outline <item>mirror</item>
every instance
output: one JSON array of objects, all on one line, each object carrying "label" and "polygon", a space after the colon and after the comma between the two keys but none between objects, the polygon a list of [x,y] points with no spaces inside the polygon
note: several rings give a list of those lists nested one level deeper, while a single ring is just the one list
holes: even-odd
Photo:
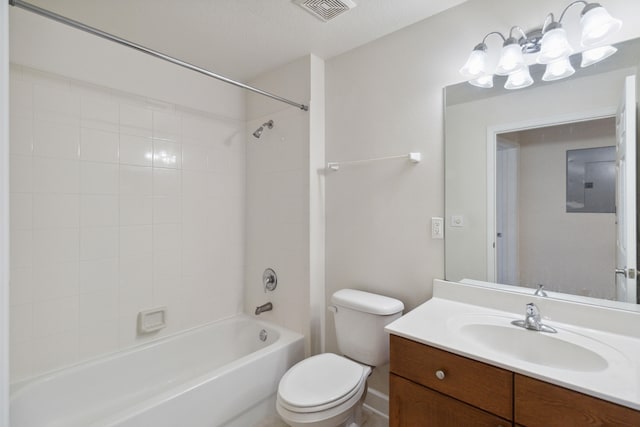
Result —
[{"label": "mirror", "polygon": [[[611,158],[598,158],[616,145],[616,112],[622,96],[626,77],[640,74],[640,38],[615,45],[619,51],[607,60],[583,69],[579,68],[579,54],[571,57],[576,73],[570,78],[553,82],[541,82],[544,66],[531,65],[531,73],[536,83],[528,88],[510,91],[503,88],[505,82],[496,77],[495,88],[483,89],[462,83],[445,88],[445,279],[453,281],[469,280],[535,288],[541,283],[550,291],[599,299],[637,302],[635,276],[632,293],[621,289],[615,265],[617,216],[605,205],[617,196],[611,194]],[[578,206],[586,201],[590,204],[606,204],[597,211]],[[638,241],[634,235],[632,247],[634,252]],[[619,196],[618,207],[624,203],[624,196]],[[615,184],[614,191],[624,186]],[[596,189],[600,193],[593,202]]]}]

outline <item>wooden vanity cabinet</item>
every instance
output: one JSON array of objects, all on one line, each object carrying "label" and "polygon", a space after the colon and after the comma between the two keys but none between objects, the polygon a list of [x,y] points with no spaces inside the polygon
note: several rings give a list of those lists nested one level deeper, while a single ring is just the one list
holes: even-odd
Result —
[{"label": "wooden vanity cabinet", "polygon": [[391,334],[390,357],[390,427],[411,426],[430,426],[447,427],[472,426],[503,427],[512,426],[513,412],[513,374],[509,371],[463,357],[400,337]]},{"label": "wooden vanity cabinet", "polygon": [[422,426],[451,427],[469,426],[488,427],[576,427],[591,426],[640,427],[640,411],[616,404],[460,356],[391,334],[390,344],[390,427],[407,427]]},{"label": "wooden vanity cabinet", "polygon": [[423,426],[454,427],[468,426],[489,427],[503,427],[512,426],[511,422],[481,410],[423,386],[417,384],[394,374],[390,374],[390,427],[400,426],[411,427]]},{"label": "wooden vanity cabinet", "polygon": [[515,419],[519,424],[529,427],[546,427],[597,426],[636,427],[640,426],[640,412],[635,410],[561,387],[515,373]]}]

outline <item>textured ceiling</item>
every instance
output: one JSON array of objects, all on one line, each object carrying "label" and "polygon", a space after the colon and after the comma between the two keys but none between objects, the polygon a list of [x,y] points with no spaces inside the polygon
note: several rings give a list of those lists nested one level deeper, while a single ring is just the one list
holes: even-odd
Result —
[{"label": "textured ceiling", "polygon": [[467,0],[356,0],[357,7],[325,23],[316,18],[289,0],[26,0],[41,7],[229,77],[244,81],[310,53],[326,59],[340,54],[462,3]]}]

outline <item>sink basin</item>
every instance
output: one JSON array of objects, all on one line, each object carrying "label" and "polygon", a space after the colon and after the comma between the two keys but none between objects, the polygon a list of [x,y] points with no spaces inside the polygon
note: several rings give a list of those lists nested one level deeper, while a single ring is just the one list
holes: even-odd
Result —
[{"label": "sink basin", "polygon": [[624,357],[613,348],[596,340],[582,335],[559,329],[557,334],[553,334],[529,330],[509,324],[513,318],[502,316],[478,315],[452,317],[448,325],[461,337],[492,352],[496,352],[526,362],[551,368],[575,371],[592,372],[603,371],[607,369],[611,363],[624,363]]}]

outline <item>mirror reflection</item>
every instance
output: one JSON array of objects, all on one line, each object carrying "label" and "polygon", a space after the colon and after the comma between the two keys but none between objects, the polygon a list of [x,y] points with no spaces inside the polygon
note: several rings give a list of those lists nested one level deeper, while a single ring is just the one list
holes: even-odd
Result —
[{"label": "mirror reflection", "polygon": [[[615,214],[613,209],[609,212],[575,212],[573,208],[606,205],[609,200],[612,208],[615,202],[615,118],[600,119],[498,134],[496,148],[496,240],[496,282],[513,285],[544,284],[546,288],[555,287],[569,293],[611,299],[615,298],[615,285],[613,275],[609,274],[615,265]],[[601,153],[609,154],[613,148],[613,161],[604,160]],[[570,191],[572,187],[578,187],[577,180],[583,188]]]},{"label": "mirror reflection", "polygon": [[[618,54],[568,79],[550,83],[540,83],[516,92],[504,90],[499,83],[492,89],[480,89],[464,83],[445,88],[445,170],[446,188],[445,211],[445,274],[447,280],[472,279],[534,288],[541,283],[548,290],[577,295],[636,303],[638,294],[635,277],[637,240],[634,232],[629,232],[635,225],[635,194],[627,194],[635,184],[635,151],[625,154],[628,149],[635,150],[635,135],[625,134],[625,96],[637,95],[637,78],[640,61],[640,41],[632,40],[618,45]],[[534,65],[531,69],[534,75],[545,71]],[[630,110],[635,114],[635,100],[629,100]],[[636,88],[624,88],[633,82]]]}]

